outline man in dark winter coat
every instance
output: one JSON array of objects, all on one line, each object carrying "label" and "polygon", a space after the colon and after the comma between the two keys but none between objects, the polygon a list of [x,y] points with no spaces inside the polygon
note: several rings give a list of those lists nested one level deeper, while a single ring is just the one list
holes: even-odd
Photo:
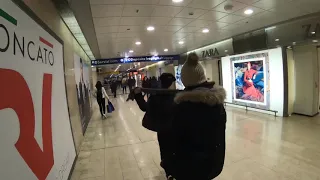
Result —
[{"label": "man in dark winter coat", "polygon": [[[172,147],[170,131],[171,125],[172,110],[173,102],[175,94],[173,93],[163,93],[153,94],[149,97],[148,102],[145,101],[140,88],[137,88],[134,90],[135,94],[135,98],[139,106],[142,111],[146,112],[142,122],[144,127],[150,130],[157,132],[158,139],[160,148],[161,158],[163,160],[171,156],[171,149]],[[161,84],[162,89],[168,89],[172,84],[175,80],[175,78],[172,74],[168,73],[164,73],[160,76]],[[168,176],[171,173],[166,172]]]},{"label": "man in dark winter coat", "polygon": [[173,154],[168,167],[174,178],[178,180],[210,180],[218,176],[221,172],[223,168],[225,155],[225,143],[226,113],[223,105],[226,94],[224,89],[220,87],[214,87],[214,83],[208,83],[203,69],[199,63],[198,57],[195,53],[191,53],[182,69],[181,76],[183,83],[186,87],[185,91],[177,94],[174,100],[175,104],[172,121]]}]

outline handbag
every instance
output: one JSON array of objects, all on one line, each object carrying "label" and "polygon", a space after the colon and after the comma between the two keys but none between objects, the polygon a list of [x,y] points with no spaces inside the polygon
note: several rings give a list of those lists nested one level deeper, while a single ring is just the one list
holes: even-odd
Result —
[{"label": "handbag", "polygon": [[107,111],[109,113],[113,113],[111,112],[115,111],[115,109],[112,103],[108,100]]}]

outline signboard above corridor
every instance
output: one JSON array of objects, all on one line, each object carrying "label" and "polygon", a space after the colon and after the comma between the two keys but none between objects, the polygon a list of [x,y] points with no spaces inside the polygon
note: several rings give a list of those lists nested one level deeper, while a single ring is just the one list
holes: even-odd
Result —
[{"label": "signboard above corridor", "polygon": [[92,60],[91,63],[92,66],[106,65],[111,64],[119,64],[126,63],[143,62],[162,61],[169,61],[178,60],[180,59],[180,55],[162,55],[160,56],[149,56],[131,57],[126,57],[128,58],[122,57],[118,58],[102,59]]},{"label": "signboard above corridor", "polygon": [[233,41],[232,39],[229,39],[219,42],[206,46],[190,51],[189,50],[187,54],[188,54],[192,52],[195,52],[199,57],[202,60],[214,58],[217,58],[233,54]]}]

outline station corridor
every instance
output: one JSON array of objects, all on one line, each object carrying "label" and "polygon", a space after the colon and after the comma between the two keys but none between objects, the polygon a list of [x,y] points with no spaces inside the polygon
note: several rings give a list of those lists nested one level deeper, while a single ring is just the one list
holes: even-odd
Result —
[{"label": "station corridor", "polygon": [[[320,140],[319,136],[320,128],[320,117],[309,118],[302,116],[293,116],[289,118],[275,118],[274,116],[251,112],[246,113],[244,110],[227,107],[227,118],[226,141],[227,146],[225,164],[222,174],[216,179],[223,180],[320,180]],[[115,106],[116,111],[105,120],[101,120],[98,108],[95,107],[93,118],[88,127],[75,167],[71,180],[165,180],[164,172],[160,166],[160,161],[159,148],[157,142],[156,133],[147,130],[141,126],[141,121],[144,114],[138,107],[134,101],[125,102],[127,96],[120,96],[112,101]]]}]

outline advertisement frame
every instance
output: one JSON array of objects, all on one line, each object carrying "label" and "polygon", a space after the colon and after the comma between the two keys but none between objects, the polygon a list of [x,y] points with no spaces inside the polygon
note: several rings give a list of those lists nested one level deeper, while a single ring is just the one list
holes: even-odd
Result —
[{"label": "advertisement frame", "polygon": [[71,122],[70,109],[69,107],[67,86],[66,79],[65,63],[64,56],[65,52],[64,51],[64,41],[43,21],[25,4],[22,0],[12,0],[13,3],[25,13],[41,27],[45,31],[48,33],[62,45],[63,65],[64,78],[64,82],[65,90],[66,98],[65,96],[67,107],[69,119],[69,122],[71,133],[74,146],[75,156],[74,160],[71,167],[70,172],[67,179],[70,179],[75,166],[75,163],[78,157],[78,154],[76,150],[76,145],[74,140],[74,136],[73,129]]},{"label": "advertisement frame", "polygon": [[[85,135],[85,133],[90,122],[92,118],[93,111],[92,110],[92,97],[90,92],[92,92],[90,85],[86,88],[89,89],[88,94],[89,98],[88,96],[89,103],[90,109],[89,107],[90,118],[85,120],[85,122],[82,122],[83,119],[82,114],[84,112],[80,112],[83,110],[80,110],[81,105],[79,104],[79,100],[77,101],[79,107],[80,119],[82,130],[83,135]],[[86,67],[89,71],[90,65],[83,60],[77,53],[74,53],[74,72],[76,85],[78,90],[79,87],[77,86],[79,85],[76,78],[76,63],[82,64],[82,68],[84,69]],[[80,99],[79,98],[79,94],[78,93],[80,92],[77,92],[77,99]],[[90,75],[89,74],[88,78],[90,79]],[[78,61],[80,62],[75,62]],[[85,85],[85,82],[84,83]]]},{"label": "advertisement frame", "polygon": [[[232,61],[232,69],[233,77],[235,74],[234,69],[235,71],[234,64],[246,62],[259,61],[263,61],[263,68],[264,66],[263,71],[264,75],[266,75],[266,68],[265,70],[266,65],[265,61],[266,61],[265,57],[259,57],[261,58],[244,59],[242,60]],[[239,99],[235,98],[238,96],[236,96],[236,92],[235,90],[233,91],[234,101],[236,101],[245,103],[249,103],[253,104],[262,105],[266,106],[267,104],[267,98],[266,100],[267,96],[265,91],[264,93],[264,101],[263,103],[261,102],[250,101],[246,100]],[[235,88],[235,80],[233,80],[233,88]],[[268,87],[266,85],[266,81],[264,81],[264,87]]]}]

